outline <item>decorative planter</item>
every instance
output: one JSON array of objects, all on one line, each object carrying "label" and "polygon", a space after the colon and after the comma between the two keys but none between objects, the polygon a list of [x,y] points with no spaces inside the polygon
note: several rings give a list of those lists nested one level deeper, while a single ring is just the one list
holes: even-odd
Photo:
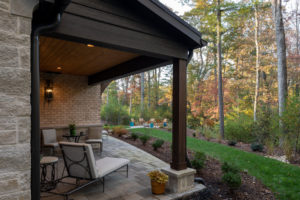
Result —
[{"label": "decorative planter", "polygon": [[165,192],[165,186],[166,184],[164,183],[162,184],[155,181],[151,181],[152,191],[152,193],[157,195],[162,194],[166,193]]},{"label": "decorative planter", "polygon": [[70,134],[71,136],[75,136],[76,134],[76,130],[74,129],[72,130],[70,130]]}]

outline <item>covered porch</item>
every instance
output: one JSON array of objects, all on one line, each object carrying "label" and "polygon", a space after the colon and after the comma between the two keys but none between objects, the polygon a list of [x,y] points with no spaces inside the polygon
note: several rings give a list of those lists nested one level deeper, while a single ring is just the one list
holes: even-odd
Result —
[{"label": "covered porch", "polygon": [[[169,64],[173,64],[173,123],[172,160],[169,170],[172,173],[182,172],[187,169],[186,156],[186,67],[193,54],[193,49],[202,47],[206,44],[201,38],[201,34],[157,1],[90,1],[74,0],[72,1],[58,1],[53,4],[46,1],[40,1],[40,7],[35,10],[33,17],[32,72],[32,94],[31,98],[32,110],[32,136],[31,140],[32,150],[32,197],[39,197],[39,186],[40,136],[40,128],[53,128],[61,130],[61,134],[66,132],[68,124],[72,121],[84,129],[91,126],[100,126],[100,116],[101,94],[111,80],[142,72]],[[120,146],[114,144],[112,139],[107,141],[113,142],[103,149],[108,155],[113,152],[123,153],[119,151]],[[158,167],[148,163],[144,165],[143,171],[145,176],[145,169],[167,167],[165,163],[159,162]],[[145,162],[143,155],[138,155],[139,161],[132,166],[138,168],[139,163]],[[46,89],[52,86],[53,92],[51,98],[47,97]],[[138,179],[133,181],[138,184]],[[102,199],[100,194],[97,199]],[[133,178],[139,176],[135,174]]]}]

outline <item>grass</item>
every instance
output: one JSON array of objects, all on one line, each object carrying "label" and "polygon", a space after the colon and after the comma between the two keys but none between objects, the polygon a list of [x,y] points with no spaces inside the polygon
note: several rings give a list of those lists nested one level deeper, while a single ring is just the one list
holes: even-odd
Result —
[{"label": "grass", "polygon": [[[231,147],[224,145],[206,141],[196,139],[191,137],[187,137],[187,148],[196,151],[200,151],[211,157],[218,159],[222,162],[226,161],[235,165],[242,170],[247,172],[261,181],[265,185],[271,189],[279,199],[286,200],[300,200],[300,168],[289,164],[283,163],[279,161],[261,156],[253,153],[247,152]],[[172,136],[170,132],[154,129],[138,128],[140,129],[130,129],[131,132],[137,132],[147,134],[152,137],[158,138],[167,141],[171,142]]]}]

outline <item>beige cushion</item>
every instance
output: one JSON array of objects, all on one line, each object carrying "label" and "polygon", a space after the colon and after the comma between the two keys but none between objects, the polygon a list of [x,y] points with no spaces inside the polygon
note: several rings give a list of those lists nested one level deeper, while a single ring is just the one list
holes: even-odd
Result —
[{"label": "beige cushion", "polygon": [[115,171],[120,168],[127,165],[129,162],[129,160],[121,158],[118,158],[106,157],[102,159],[96,161],[96,166],[98,174],[98,177],[102,177],[114,171]]},{"label": "beige cushion", "polygon": [[102,137],[102,128],[100,127],[89,127],[88,130],[88,139],[101,139]]},{"label": "beige cushion", "polygon": [[88,143],[102,143],[102,139],[89,139],[84,142]]},{"label": "beige cushion", "polygon": [[59,144],[57,143],[47,143],[49,144],[44,144],[45,147],[51,147],[55,148],[58,147]]},{"label": "beige cushion", "polygon": [[[69,167],[67,166],[69,175],[75,177],[86,178],[90,178],[94,179],[96,178],[100,178],[128,164],[129,160],[121,158],[116,158],[106,157],[95,162],[94,155],[90,144],[79,143],[65,142],[59,142],[67,165],[70,165]],[[76,165],[72,165],[70,160],[68,158],[76,162],[80,162],[82,166]],[[91,171],[92,177],[90,177],[85,168],[89,168]],[[83,159],[84,157],[84,151],[88,152],[87,153],[87,159]]]},{"label": "beige cushion", "polygon": [[43,139],[45,145],[53,143],[57,143],[56,132],[56,130],[54,129],[44,129],[43,131],[42,129]]},{"label": "beige cushion", "polygon": [[[63,153],[67,159],[65,161],[68,165],[72,163],[73,160],[77,162],[82,161],[79,163],[83,166],[75,165],[70,165],[68,171],[68,172],[70,176],[84,178],[93,179],[97,178],[97,171],[95,167],[95,162],[94,155],[92,149],[91,144],[80,143],[66,142],[59,142],[60,145]],[[85,168],[90,169],[92,177],[91,178],[89,174]],[[87,154],[87,158],[84,159],[84,152],[85,150]],[[69,157],[72,161],[68,159]]]}]

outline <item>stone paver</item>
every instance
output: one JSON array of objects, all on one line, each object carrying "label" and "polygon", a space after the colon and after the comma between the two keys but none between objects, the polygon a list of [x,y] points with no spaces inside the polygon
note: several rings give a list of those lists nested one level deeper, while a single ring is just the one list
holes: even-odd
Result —
[{"label": "stone paver", "polygon": [[[150,181],[147,173],[152,170],[164,168],[170,165],[146,152],[120,140],[116,139],[112,137],[108,137],[108,139],[104,140],[103,152],[100,157],[96,151],[95,154],[96,159],[107,156],[113,157],[126,158],[130,160],[129,171],[129,176],[127,179],[124,172],[116,172],[106,177],[105,184],[105,192],[102,192],[102,183],[90,185],[70,196],[70,199],[79,200],[139,200],[143,199],[156,200],[166,200],[173,199],[176,195],[169,194],[157,196],[152,195]],[[47,193],[42,193],[42,200],[63,200],[64,198],[60,196],[45,194]],[[61,174],[63,166],[63,162],[60,158],[59,167],[59,173]],[[59,189],[63,190],[63,186],[59,184]]]}]

